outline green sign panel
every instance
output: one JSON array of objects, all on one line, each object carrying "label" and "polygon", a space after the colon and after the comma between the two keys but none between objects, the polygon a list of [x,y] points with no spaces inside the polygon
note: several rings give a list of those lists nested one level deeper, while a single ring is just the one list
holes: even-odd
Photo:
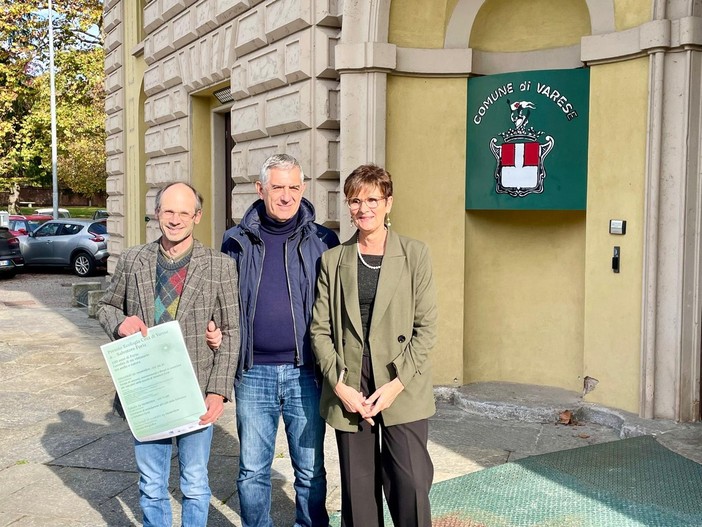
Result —
[{"label": "green sign panel", "polygon": [[466,170],[466,210],[584,210],[586,205],[589,104],[589,69],[520,72],[479,77],[468,79],[468,111]]}]

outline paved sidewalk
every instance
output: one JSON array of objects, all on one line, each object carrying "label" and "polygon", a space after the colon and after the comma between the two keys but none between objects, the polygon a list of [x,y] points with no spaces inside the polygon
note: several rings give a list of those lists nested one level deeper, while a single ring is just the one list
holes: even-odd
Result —
[{"label": "paved sidewalk", "polygon": [[[113,387],[98,347],[107,340],[96,320],[88,318],[85,309],[43,306],[41,299],[0,285],[0,421],[0,526],[85,527],[140,525],[131,435],[125,422],[111,412]],[[526,386],[486,383],[454,389],[438,388],[439,409],[430,426],[430,450],[435,466],[435,481],[440,481],[527,456],[620,439],[626,436],[652,433],[668,447],[701,463],[702,459],[702,429],[698,426],[639,420],[633,416],[583,404],[576,393]],[[209,526],[240,525],[235,483],[239,453],[232,404],[216,427],[210,467],[213,493]],[[281,426],[273,469],[274,521],[276,526],[290,526],[294,519],[292,473]],[[330,512],[338,511],[340,505],[338,463],[333,432],[328,428],[326,448],[329,487],[327,505]],[[575,427],[554,424],[560,410],[574,410],[584,423]],[[175,524],[179,524],[177,497],[174,490]]]}]

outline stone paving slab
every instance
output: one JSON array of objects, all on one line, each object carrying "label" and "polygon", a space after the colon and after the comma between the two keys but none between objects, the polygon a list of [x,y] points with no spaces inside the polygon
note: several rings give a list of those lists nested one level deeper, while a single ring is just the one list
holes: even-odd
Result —
[{"label": "stone paving slab", "polygon": [[[69,396],[72,395],[78,395],[93,398],[97,398],[105,396],[105,386],[106,382],[111,382],[105,376],[103,371],[95,369],[95,373],[90,373],[86,375],[77,377],[73,379],[67,380],[56,386],[42,390],[38,393],[46,395],[60,394]],[[45,392],[50,391],[50,394]]]},{"label": "stone paving slab", "polygon": [[680,426],[677,430],[668,433],[664,433],[656,436],[656,439],[664,446],[698,463],[702,464],[702,431],[698,423]]},{"label": "stone paving slab", "polygon": [[12,377],[15,372],[9,370],[13,367],[21,367],[12,362],[23,354],[21,350],[15,347],[8,346],[7,344],[0,341],[0,364],[2,364],[2,368],[0,368],[0,379]]},{"label": "stone paving slab", "polygon": [[20,490],[42,480],[50,470],[42,464],[32,463],[21,463],[6,468],[0,472],[0,510],[6,510],[5,499]]},{"label": "stone paving slab", "polygon": [[[0,368],[0,381],[17,377],[26,371],[25,366],[12,361],[21,354],[18,353],[10,353],[5,350],[5,352],[0,352],[0,363],[2,363],[2,368]],[[4,383],[0,383],[0,385]]]},{"label": "stone paving slab", "polygon": [[20,391],[8,392],[4,391],[9,388],[10,384],[0,383],[4,385],[0,392],[0,406],[3,410],[0,416],[0,427],[10,427],[23,426],[53,417],[66,408],[72,408],[89,401],[90,398],[79,396],[69,396],[57,394],[51,397]]},{"label": "stone paving slab", "polygon": [[0,525],[6,525],[4,526],[14,525],[12,526],[21,525],[27,525],[26,523],[22,523],[24,517],[20,514],[12,513],[5,513],[0,510]]},{"label": "stone paving slab", "polygon": [[91,440],[82,446],[54,459],[51,464],[55,466],[90,468],[113,471],[136,472],[132,436],[129,430],[116,434],[108,435]]},{"label": "stone paving slab", "polygon": [[0,429],[0,470],[9,467],[19,464],[30,462],[35,463],[41,463],[52,460],[46,452],[42,444],[43,428],[39,429],[35,426],[16,428],[11,429],[5,428]]},{"label": "stone paving slab", "polygon": [[[69,382],[75,382],[77,388],[82,388],[81,379],[96,370],[82,370],[78,364],[62,364],[60,365],[53,365],[35,369],[22,375],[6,380],[3,384],[2,391],[19,392],[28,392],[34,394],[38,394],[51,389],[53,394],[62,385]],[[82,395],[79,391],[78,395]]]},{"label": "stone paving slab", "polygon": [[16,362],[20,365],[25,366],[29,366],[33,365],[41,368],[70,363],[83,355],[83,353],[66,351],[52,351],[50,352],[42,351],[40,352],[23,354]]},{"label": "stone paving slab", "polygon": [[102,504],[135,483],[135,474],[94,469],[48,466],[48,471],[41,480],[27,486],[12,494],[12,500],[2,504],[3,511],[19,512],[26,515],[33,514],[44,516],[72,517],[83,520],[87,514],[97,517],[102,514]]}]

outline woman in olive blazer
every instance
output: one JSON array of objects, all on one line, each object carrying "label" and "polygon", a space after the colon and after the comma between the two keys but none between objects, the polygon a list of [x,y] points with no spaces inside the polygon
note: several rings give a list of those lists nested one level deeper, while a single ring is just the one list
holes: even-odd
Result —
[{"label": "woman in olive blazer", "polygon": [[384,491],[395,527],[432,525],[428,495],[433,475],[433,466],[427,450],[428,419],[435,411],[429,354],[436,341],[436,298],[427,246],[422,242],[401,236],[388,229],[384,221],[392,206],[392,182],[389,173],[374,165],[363,165],[355,170],[345,182],[344,192],[357,233],[347,242],[323,254],[311,329],[313,347],[324,378],[320,413],[336,431],[341,467],[342,495],[342,525],[370,527],[383,524],[382,495]]}]

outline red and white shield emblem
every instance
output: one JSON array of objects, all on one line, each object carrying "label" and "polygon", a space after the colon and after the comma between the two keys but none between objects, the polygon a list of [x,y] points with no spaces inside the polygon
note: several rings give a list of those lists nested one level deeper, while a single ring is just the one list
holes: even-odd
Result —
[{"label": "red and white shield emblem", "polygon": [[522,140],[528,139],[524,142],[514,141],[515,137],[511,141],[498,145],[496,139],[491,139],[490,148],[497,161],[497,166],[495,174],[497,193],[506,193],[515,197],[522,197],[532,193],[543,193],[543,181],[546,176],[543,161],[553,147],[554,141],[550,136],[545,137],[546,143],[537,143],[535,135],[531,137],[518,137]]},{"label": "red and white shield emblem", "polygon": [[525,143],[506,143],[501,145],[500,152],[502,186],[512,188],[535,188],[538,184],[538,178],[540,159],[540,145],[536,142],[529,142]]}]

